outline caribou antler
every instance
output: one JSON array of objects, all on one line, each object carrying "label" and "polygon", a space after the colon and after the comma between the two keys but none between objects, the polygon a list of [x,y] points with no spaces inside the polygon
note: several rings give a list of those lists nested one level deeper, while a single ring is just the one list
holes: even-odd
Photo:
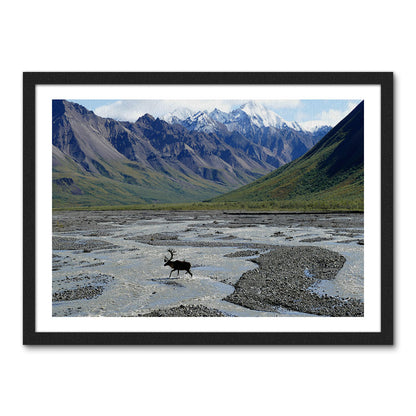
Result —
[{"label": "caribou antler", "polygon": [[164,259],[165,262],[167,262],[173,259],[173,258],[176,253],[176,251],[172,249],[171,249],[166,250],[170,253],[171,257],[169,258],[165,256]]}]

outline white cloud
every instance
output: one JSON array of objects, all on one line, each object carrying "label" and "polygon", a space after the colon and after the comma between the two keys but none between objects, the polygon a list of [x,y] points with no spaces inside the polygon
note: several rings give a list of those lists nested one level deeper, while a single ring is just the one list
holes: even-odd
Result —
[{"label": "white cloud", "polygon": [[139,104],[138,106],[139,101],[121,100],[110,104],[105,105],[98,107],[94,110],[95,114],[96,114],[102,117],[107,117],[116,119],[121,120],[134,121],[145,113]]},{"label": "white cloud", "polygon": [[345,109],[343,110],[339,110],[331,109],[323,111],[321,113],[318,117],[319,120],[322,121],[331,126],[335,126],[338,123],[356,107],[358,103],[354,101],[349,101],[351,102],[348,102]]}]

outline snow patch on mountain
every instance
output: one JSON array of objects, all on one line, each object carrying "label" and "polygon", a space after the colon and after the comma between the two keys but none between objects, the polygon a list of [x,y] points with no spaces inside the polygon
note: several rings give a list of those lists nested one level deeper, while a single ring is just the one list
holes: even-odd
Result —
[{"label": "snow patch on mountain", "polygon": [[177,123],[193,115],[194,113],[193,111],[188,108],[182,107],[178,108],[177,108],[173,111],[166,114],[162,117],[161,118],[165,121],[169,123]]},{"label": "snow patch on mountain", "polygon": [[262,105],[257,103],[253,101],[250,101],[242,106],[238,109],[234,111],[238,112],[241,111],[247,114],[253,124],[259,128],[264,127],[274,127],[281,128],[288,125],[286,121],[274,112],[268,109]]},{"label": "snow patch on mountain", "polygon": [[301,122],[297,123],[299,124],[302,129],[302,130],[314,133],[325,127],[329,128],[333,127],[327,124],[327,122],[320,120],[316,120],[312,121]]},{"label": "snow patch on mountain", "polygon": [[224,123],[228,121],[230,116],[229,117],[229,113],[224,112],[216,108],[210,113],[209,114],[210,118],[211,118],[216,121],[222,123]]},{"label": "snow patch on mountain", "polygon": [[324,128],[332,128],[326,122],[319,120],[300,122],[285,120],[275,112],[267,108],[263,105],[254,101],[249,101],[238,108],[228,113],[222,111],[217,108],[210,112],[206,111],[201,111],[195,112],[185,107],[179,108],[163,116],[162,119],[170,123],[178,123],[192,130],[201,131],[208,133],[212,133],[224,126],[230,131],[239,130],[243,131],[251,126],[259,128],[272,127],[278,129],[283,129],[288,128],[297,131],[315,133]]}]

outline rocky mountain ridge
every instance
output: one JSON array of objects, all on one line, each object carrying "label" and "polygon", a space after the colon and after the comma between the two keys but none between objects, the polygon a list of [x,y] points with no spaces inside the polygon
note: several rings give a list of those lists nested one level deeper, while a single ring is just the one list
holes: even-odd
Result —
[{"label": "rocky mountain ridge", "polygon": [[303,206],[313,208],[315,203],[319,207],[326,206],[333,208],[362,210],[364,202],[364,102],[361,102],[322,139],[312,148],[302,156],[255,181],[231,192],[213,199],[218,202],[287,201],[290,207],[290,201],[302,202]]},{"label": "rocky mountain ridge", "polygon": [[[315,144],[322,137],[317,134],[286,128],[280,129],[270,126],[258,127],[249,120],[247,125],[241,124],[241,128],[232,128],[202,112],[192,115],[194,124],[179,123],[174,120],[170,123],[149,114],[142,115],[134,123],[99,117],[78,104],[63,100],[53,100],[53,163],[54,197],[57,202],[77,201],[83,205],[105,202],[111,203],[153,202],[192,201],[223,193],[252,181],[301,155]],[[220,118],[221,114],[216,112],[215,117]],[[195,127],[206,123],[204,128]],[[207,126],[210,122],[211,131]]]}]

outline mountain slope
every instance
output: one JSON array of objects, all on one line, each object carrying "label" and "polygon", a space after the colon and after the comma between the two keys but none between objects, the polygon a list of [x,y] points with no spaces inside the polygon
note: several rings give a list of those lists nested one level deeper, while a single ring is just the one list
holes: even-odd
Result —
[{"label": "mountain slope", "polygon": [[[215,120],[206,112],[191,113],[185,109],[169,114],[172,124],[146,113],[133,123],[100,117],[78,104],[62,100],[53,100],[52,106],[53,176],[53,201],[54,207],[137,204],[146,203],[191,202],[205,200],[232,190],[248,183],[303,154],[314,145],[321,135],[297,130],[286,125],[278,115],[250,102],[231,113],[221,113],[215,110],[211,113],[219,118],[223,117],[225,123]],[[225,124],[231,121],[239,128],[231,128]]]},{"label": "mountain slope", "polygon": [[318,206],[320,202],[332,202],[340,207],[353,207],[362,209],[364,194],[364,105],[362,101],[357,107],[326,135],[323,139],[304,155],[254,182],[229,193],[213,199],[218,202],[277,201],[309,201],[311,206]]},{"label": "mountain slope", "polygon": [[164,120],[180,125],[191,131],[210,133],[230,143],[237,134],[244,137],[258,148],[255,152],[260,159],[276,168],[302,155],[320,140],[331,128],[321,122],[313,122],[299,123],[286,121],[273,111],[256,102],[250,101],[228,113],[215,109],[211,112],[201,111],[194,113],[185,108],[180,108],[164,116]]},{"label": "mountain slope", "polygon": [[273,166],[261,159],[263,155],[257,145],[237,148],[214,134],[190,131],[182,126],[170,124],[147,114],[140,118],[134,123],[118,121],[99,117],[77,104],[62,100],[53,100],[53,195],[54,207],[173,202],[190,202],[208,198],[228,191],[251,181],[272,170]]}]

